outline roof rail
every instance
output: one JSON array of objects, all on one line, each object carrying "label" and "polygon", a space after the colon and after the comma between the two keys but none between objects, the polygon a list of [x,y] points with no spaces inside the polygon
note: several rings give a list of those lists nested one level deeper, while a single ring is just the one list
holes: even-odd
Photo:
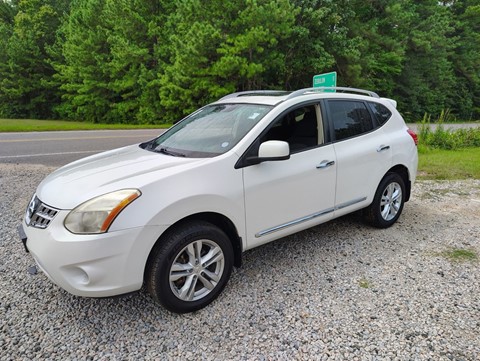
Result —
[{"label": "roof rail", "polygon": [[294,98],[303,95],[310,93],[324,92],[327,90],[332,90],[344,92],[357,93],[364,94],[368,95],[372,97],[379,98],[379,96],[377,93],[370,91],[361,89],[346,87],[317,87],[313,88],[307,88],[298,90],[291,93],[290,94],[287,98],[288,99]]},{"label": "roof rail", "polygon": [[258,95],[271,96],[286,95],[290,93],[288,91],[278,90],[252,90],[250,91],[245,91],[233,93],[227,95],[219,99],[220,100],[239,97],[241,96]]}]

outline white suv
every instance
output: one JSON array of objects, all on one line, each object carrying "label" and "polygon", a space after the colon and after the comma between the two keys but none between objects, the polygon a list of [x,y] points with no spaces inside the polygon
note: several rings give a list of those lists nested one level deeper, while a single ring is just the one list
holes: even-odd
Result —
[{"label": "white suv", "polygon": [[405,202],[409,199],[417,168],[416,135],[408,129],[395,106],[395,101],[383,98],[372,92],[348,88],[312,88],[293,92],[273,91],[254,91],[231,94],[194,112],[157,138],[142,144],[117,149],[76,161],[53,172],[39,186],[28,207],[20,233],[27,249],[51,280],[69,292],[81,296],[104,297],[139,290],[144,284],[153,297],[169,310],[181,313],[197,310],[212,302],[227,284],[233,266],[240,266],[243,251],[361,209],[367,220],[377,227],[389,227],[399,218]]}]

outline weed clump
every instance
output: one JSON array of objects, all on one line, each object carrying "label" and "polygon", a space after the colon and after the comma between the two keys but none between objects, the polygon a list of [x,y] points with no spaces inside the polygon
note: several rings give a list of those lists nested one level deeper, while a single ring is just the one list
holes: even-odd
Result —
[{"label": "weed clump", "polygon": [[438,126],[433,131],[431,125],[431,116],[426,114],[423,116],[419,130],[420,145],[436,149],[453,150],[464,148],[480,147],[480,127],[465,129],[456,129],[458,130],[445,129],[444,125],[445,121],[449,119],[449,110],[441,112],[439,119],[434,123]]},{"label": "weed clump", "polygon": [[440,255],[449,260],[453,262],[462,262],[475,261],[479,258],[476,252],[472,250],[466,249],[459,249],[455,248],[450,250],[442,252]]}]

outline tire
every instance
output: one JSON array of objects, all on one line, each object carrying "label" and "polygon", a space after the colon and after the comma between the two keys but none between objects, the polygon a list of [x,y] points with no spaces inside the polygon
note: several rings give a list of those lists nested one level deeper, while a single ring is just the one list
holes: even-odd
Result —
[{"label": "tire", "polygon": [[152,251],[147,264],[145,279],[147,289],[154,299],[170,311],[177,313],[184,313],[196,311],[210,304],[221,292],[228,282],[233,266],[233,249],[230,240],[222,230],[207,222],[195,221],[181,224],[162,236]]},{"label": "tire", "polygon": [[401,215],[405,201],[405,184],[403,179],[398,173],[387,173],[380,183],[378,187],[371,205],[364,210],[364,216],[367,222],[378,228],[387,228],[394,224]]}]

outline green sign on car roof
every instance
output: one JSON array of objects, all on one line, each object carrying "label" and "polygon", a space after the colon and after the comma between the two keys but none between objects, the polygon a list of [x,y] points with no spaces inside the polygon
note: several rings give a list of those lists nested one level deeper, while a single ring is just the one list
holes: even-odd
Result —
[{"label": "green sign on car roof", "polygon": [[[321,74],[313,76],[313,87],[335,87],[336,85],[337,76],[337,72],[331,72],[327,73]],[[335,92],[335,90],[331,89],[333,90],[325,90],[328,92]]]}]

